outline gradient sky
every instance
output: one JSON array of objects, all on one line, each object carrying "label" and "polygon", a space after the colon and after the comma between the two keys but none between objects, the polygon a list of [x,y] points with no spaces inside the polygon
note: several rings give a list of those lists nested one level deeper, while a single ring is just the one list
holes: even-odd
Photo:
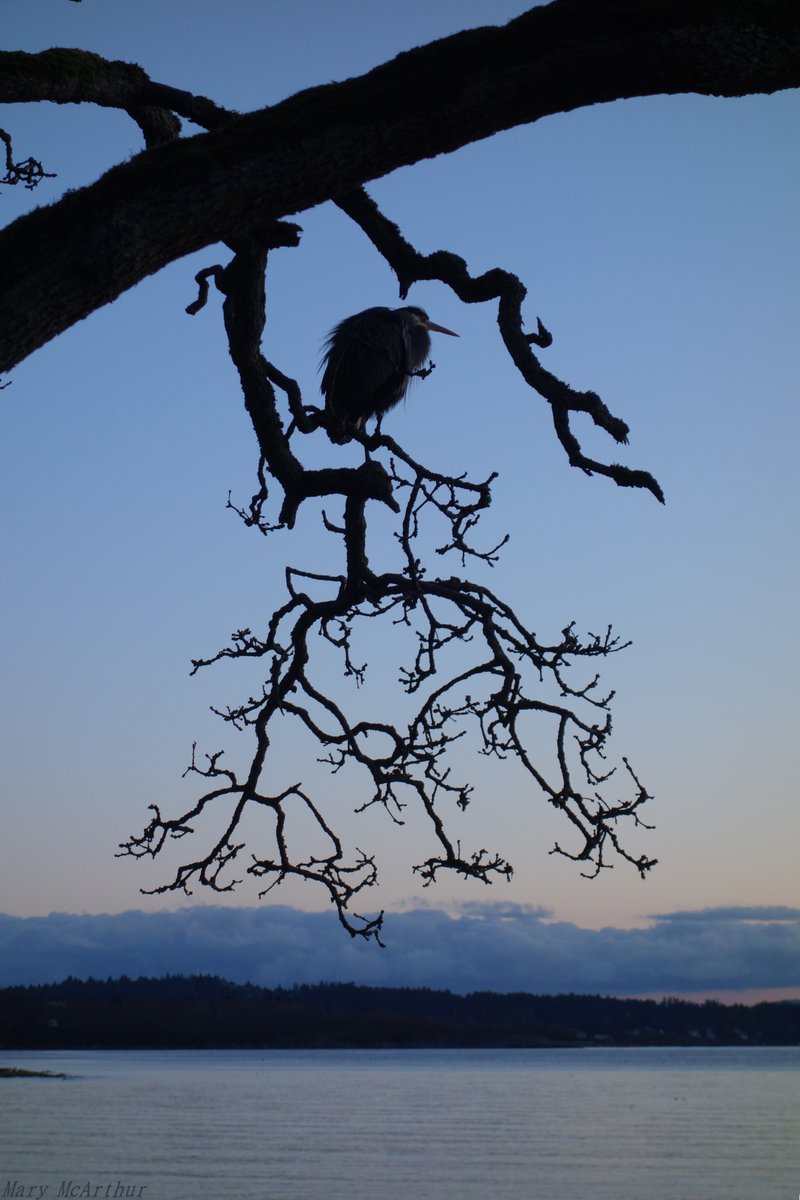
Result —
[{"label": "gradient sky", "polygon": [[[517,868],[513,881],[493,888],[449,880],[424,894],[409,868],[425,850],[424,829],[412,819],[400,831],[381,813],[350,817],[355,797],[333,787],[330,802],[349,838],[378,853],[383,883],[371,906],[406,913],[420,903],[462,913],[465,905],[495,901],[589,930],[642,928],[659,912],[790,907],[797,902],[798,442],[799,94],[736,100],[678,97],[619,103],[557,117],[399,172],[368,189],[420,250],[449,249],[465,256],[473,273],[498,265],[514,270],[528,286],[527,320],[541,316],[555,337],[544,364],[576,387],[595,389],[631,427],[630,447],[620,449],[579,423],[587,452],[652,471],[664,487],[668,504],[570,469],[552,431],[546,405],[526,388],[503,353],[490,306],[463,307],[442,285],[418,285],[409,297],[462,337],[436,346],[437,371],[391,418],[391,433],[423,460],[453,473],[500,474],[488,530],[512,533],[492,584],[543,637],[571,621],[596,631],[610,624],[634,645],[605,664],[604,678],[615,691],[615,740],[655,798],[648,813],[657,829],[630,833],[631,846],[661,860],[645,883],[625,863],[587,883],[575,865],[547,854],[567,830],[512,774],[495,778],[455,827],[466,842],[505,852]],[[285,561],[319,570],[330,551],[310,516],[291,534],[263,540],[225,509],[228,492],[245,503],[254,489],[255,446],[224,345],[218,302],[189,319],[195,270],[225,258],[224,248],[211,248],[146,281],[21,364],[0,396],[0,506],[4,563],[0,646],[3,836],[0,851],[0,910],[18,917],[176,908],[186,899],[139,896],[167,873],[113,858],[118,843],[145,823],[147,803],[174,809],[191,794],[181,777],[195,739],[209,751],[231,745],[231,734],[207,710],[247,695],[253,676],[232,666],[189,679],[190,658],[213,653],[241,626],[257,628],[279,596]],[[3,1],[3,47],[31,50],[70,44],[141,64],[152,77],[242,110],[263,107],[303,87],[363,72],[404,49],[471,25],[503,22],[529,7],[523,0],[409,0],[402,9],[370,0],[202,3],[190,0]],[[267,354],[315,398],[320,341],[337,319],[372,304],[398,304],[394,278],[360,233],[331,205],[300,215],[302,247],[271,256]],[[2,220],[84,184],[141,147],[137,126],[117,112],[45,105],[5,107],[0,116],[20,158],[32,154],[58,175],[35,192],[2,189]],[[315,773],[302,745],[286,738],[284,769],[291,780]],[[308,910],[325,907],[323,896],[286,886],[273,899]],[[377,700],[394,688],[394,667],[372,681]],[[244,889],[227,904],[253,905],[255,892]]]}]

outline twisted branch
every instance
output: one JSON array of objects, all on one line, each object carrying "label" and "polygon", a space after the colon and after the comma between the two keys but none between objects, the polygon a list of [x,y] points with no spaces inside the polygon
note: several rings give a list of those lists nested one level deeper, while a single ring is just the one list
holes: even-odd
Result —
[{"label": "twisted branch", "polygon": [[[629,852],[620,837],[620,821],[643,825],[639,810],[649,797],[627,764],[628,795],[607,763],[611,694],[603,694],[595,672],[573,676],[582,661],[608,657],[624,647],[612,633],[580,635],[570,622],[554,641],[543,641],[486,584],[456,575],[435,576],[423,560],[431,537],[436,557],[491,569],[505,542],[483,547],[475,540],[481,515],[490,506],[493,475],[481,482],[442,474],[418,462],[384,431],[351,430],[348,437],[364,446],[366,458],[359,467],[306,468],[291,444],[294,437],[326,436],[335,454],[341,435],[321,408],[304,402],[297,384],[266,359],[260,347],[265,328],[265,272],[270,249],[297,243],[297,227],[274,223],[234,241],[232,261],[198,273],[198,298],[187,310],[195,313],[207,300],[211,281],[222,294],[226,335],[259,446],[259,488],[241,517],[264,532],[292,526],[300,505],[314,498],[341,497],[341,521],[320,512],[324,529],[342,545],[342,570],[336,575],[287,566],[285,601],[275,608],[262,633],[240,628],[216,654],[192,661],[193,673],[224,659],[262,659],[265,679],[259,692],[217,714],[229,725],[254,737],[252,759],[245,777],[222,765],[221,751],[207,757],[205,768],[193,756],[189,770],[213,784],[196,803],[177,817],[164,817],[157,805],[143,833],[120,846],[123,855],[156,857],[169,842],[193,834],[200,813],[223,811],[223,827],[208,850],[178,868],[172,880],[154,891],[187,890],[193,882],[225,892],[237,884],[232,872],[246,844],[238,834],[245,812],[254,806],[273,814],[272,849],[253,851],[245,873],[267,883],[261,895],[291,877],[321,884],[350,935],[380,940],[383,915],[354,915],[350,903],[379,880],[375,855],[356,848],[348,852],[316,801],[299,782],[281,790],[270,789],[274,729],[279,721],[295,720],[317,741],[320,759],[334,775],[348,768],[366,782],[356,812],[378,805],[400,824],[411,806],[426,818],[434,847],[413,869],[427,887],[445,870],[486,883],[513,875],[513,867],[499,850],[465,848],[450,829],[456,814],[473,802],[475,788],[460,761],[460,746],[470,744],[499,766],[510,758],[521,764],[535,792],[564,814],[576,837],[574,846],[552,850],[587,866],[587,875],[608,867],[614,854],[645,874],[655,860]],[[341,656],[342,676],[360,685],[369,669],[355,651],[366,622],[386,618],[407,633],[413,650],[399,669],[399,683],[413,710],[404,722],[358,712],[351,696],[337,698],[327,677],[319,679],[312,646],[319,637]],[[396,514],[397,569],[373,572],[367,553],[367,503],[378,500]],[[309,814],[325,845],[324,852],[296,854],[287,831],[287,813],[297,807]],[[552,761],[543,762],[529,750],[528,724],[534,719],[552,728]],[[505,273],[470,281],[465,271],[457,286],[464,292],[488,291],[508,304]],[[595,420],[613,433],[619,427],[603,407],[594,407]],[[529,339],[545,345],[548,337],[541,326]],[[525,290],[516,284],[517,314]],[[266,512],[279,504],[276,521]],[[270,496],[273,482],[283,496]]]},{"label": "twisted branch", "polygon": [[45,171],[40,161],[30,157],[19,162],[15,162],[11,135],[5,130],[0,128],[0,139],[5,147],[5,174],[0,180],[0,185],[15,186],[20,183],[28,190],[32,190],[45,178],[55,178],[55,174]]},{"label": "twisted branch", "polygon": [[498,323],[503,341],[515,365],[526,382],[550,404],[555,432],[572,465],[591,475],[597,473],[609,477],[620,486],[646,488],[663,504],[664,497],[661,487],[650,473],[617,464],[603,463],[585,456],[570,425],[570,413],[584,412],[618,443],[627,444],[630,429],[623,420],[613,415],[596,393],[576,391],[543,368],[531,347],[547,348],[553,337],[537,317],[537,331],[524,333],[522,308],[528,292],[516,275],[496,267],[477,277],[471,276],[463,258],[442,250],[424,256],[407,242],[396,225],[383,215],[376,204],[362,187],[337,198],[337,204],[363,231],[396,274],[402,299],[406,297],[411,286],[417,281],[434,280],[447,284],[464,303],[482,303],[496,299],[498,303]]}]

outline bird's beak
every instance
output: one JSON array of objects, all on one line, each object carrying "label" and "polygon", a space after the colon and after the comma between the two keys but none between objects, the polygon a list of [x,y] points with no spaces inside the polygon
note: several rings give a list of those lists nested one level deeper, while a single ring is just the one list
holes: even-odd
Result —
[{"label": "bird's beak", "polygon": [[425,327],[429,330],[446,334],[450,336],[460,336],[459,334],[444,327],[434,323],[432,321],[428,320]]}]

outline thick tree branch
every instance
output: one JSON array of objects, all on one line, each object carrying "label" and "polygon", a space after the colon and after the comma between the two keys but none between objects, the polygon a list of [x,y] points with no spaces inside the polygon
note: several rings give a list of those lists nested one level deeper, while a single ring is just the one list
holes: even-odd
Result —
[{"label": "thick tree branch", "polygon": [[[162,144],[115,168],[91,186],[16,221],[0,235],[0,372],[8,370],[45,342],[174,259],[231,236],[259,220],[281,218],[328,200],[404,165],[453,150],[507,128],[594,103],[635,96],[685,92],[733,96],[800,86],[800,7],[792,0],[597,0],[556,0],[521,16],[504,27],[468,31],[404,54],[361,77],[304,91],[274,107],[228,122],[215,132]],[[149,98],[140,91],[141,103],[179,107],[156,89]]]},{"label": "thick tree branch", "polygon": [[218,128],[237,115],[205,98],[152,81],[139,65],[116,60],[108,60],[92,52],[76,48],[55,48],[34,54],[18,51],[0,51],[0,103],[51,102],[60,104],[73,103],[91,103],[132,112],[144,109],[157,109],[186,118],[205,129]]}]

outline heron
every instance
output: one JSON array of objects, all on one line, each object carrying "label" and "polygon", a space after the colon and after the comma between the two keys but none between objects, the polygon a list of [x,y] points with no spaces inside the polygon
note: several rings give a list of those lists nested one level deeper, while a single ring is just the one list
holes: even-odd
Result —
[{"label": "heron", "polygon": [[326,402],[326,411],[339,425],[361,429],[373,414],[379,418],[403,399],[413,378],[428,358],[430,347],[430,330],[456,337],[455,332],[432,322],[425,311],[412,305],[394,310],[377,305],[344,319],[332,329],[324,344],[321,390]]}]

